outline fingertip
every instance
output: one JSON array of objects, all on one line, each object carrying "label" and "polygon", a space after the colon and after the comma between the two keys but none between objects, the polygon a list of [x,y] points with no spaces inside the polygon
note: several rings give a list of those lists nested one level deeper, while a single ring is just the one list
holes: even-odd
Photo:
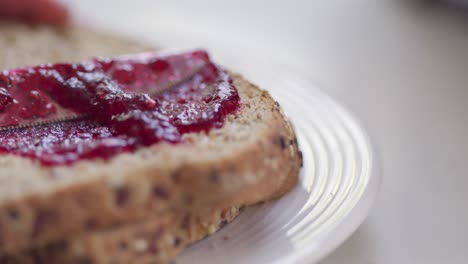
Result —
[{"label": "fingertip", "polygon": [[58,26],[64,25],[68,23],[70,15],[68,10],[65,6],[54,1],[43,0],[41,6],[38,7],[37,14],[37,23],[43,23],[50,24]]}]

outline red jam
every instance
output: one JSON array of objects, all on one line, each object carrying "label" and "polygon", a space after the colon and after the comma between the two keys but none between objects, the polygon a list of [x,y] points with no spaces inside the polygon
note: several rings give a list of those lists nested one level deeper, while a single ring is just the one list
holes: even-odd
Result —
[{"label": "red jam", "polygon": [[[97,59],[76,64],[49,64],[32,67],[16,69],[0,73],[0,154],[14,154],[35,159],[46,165],[59,165],[70,164],[81,159],[108,158],[122,152],[133,151],[143,146],[147,146],[163,141],[174,143],[181,142],[181,137],[184,133],[202,131],[222,126],[226,115],[238,109],[240,101],[237,91],[230,76],[211,61],[205,51],[195,51],[186,53],[162,56],[150,53],[133,55],[111,59]],[[78,115],[78,119],[56,122]]]}]

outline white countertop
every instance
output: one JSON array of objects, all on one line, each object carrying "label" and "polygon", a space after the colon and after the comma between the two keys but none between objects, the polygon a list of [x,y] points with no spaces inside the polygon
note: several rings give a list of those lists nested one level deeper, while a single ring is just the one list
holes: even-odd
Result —
[{"label": "white countertop", "polygon": [[419,5],[412,1],[382,1],[376,0],[330,1],[295,0],[283,1],[214,1],[207,0],[187,1],[126,1],[121,5],[114,1],[100,1],[108,4],[94,4],[92,0],[72,2],[78,12],[96,16],[107,12],[106,7],[118,13],[141,12],[142,16],[156,24],[166,21],[178,21],[174,27],[183,26],[206,30],[219,33],[220,38],[236,37],[236,41],[251,42],[252,49],[244,52],[265,54],[266,58],[272,54],[312,79],[324,90],[352,111],[363,122],[377,147],[382,163],[384,177],[380,195],[370,216],[352,237],[321,263],[326,264],[465,263],[467,254],[465,243],[468,233],[468,209],[461,204],[468,199],[467,153],[468,143],[468,13]]}]

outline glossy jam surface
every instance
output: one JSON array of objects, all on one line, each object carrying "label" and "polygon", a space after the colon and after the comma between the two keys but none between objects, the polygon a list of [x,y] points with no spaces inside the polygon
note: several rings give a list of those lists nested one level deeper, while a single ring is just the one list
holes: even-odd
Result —
[{"label": "glossy jam surface", "polygon": [[150,53],[133,55],[111,59],[97,59],[77,64],[50,64],[4,71],[0,75],[0,153],[22,155],[39,161],[45,165],[57,165],[70,164],[81,159],[108,158],[121,152],[130,151],[162,141],[173,143],[180,142],[182,134],[189,132],[203,131],[222,126],[226,115],[235,111],[239,106],[239,96],[230,76],[224,71],[211,62],[205,51],[195,51],[186,53],[162,56]]}]

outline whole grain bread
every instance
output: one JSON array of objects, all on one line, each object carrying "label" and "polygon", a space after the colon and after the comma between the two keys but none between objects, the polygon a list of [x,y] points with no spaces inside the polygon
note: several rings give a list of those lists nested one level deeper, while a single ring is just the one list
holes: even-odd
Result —
[{"label": "whole grain bread", "polygon": [[[199,210],[209,212],[209,208],[225,208],[233,206],[247,205],[276,198],[296,185],[301,162],[301,156],[293,129],[281,111],[279,104],[272,99],[269,94],[237,75],[232,75],[241,98],[241,109],[235,114],[228,116],[224,127],[204,133],[191,133],[184,136],[185,144],[173,145],[163,143],[141,149],[134,153],[119,155],[109,160],[97,160],[77,162],[71,166],[43,167],[38,163],[18,156],[6,155],[0,156],[0,253],[14,253],[33,248],[39,248],[67,238],[94,237],[116,228],[122,230],[137,223],[161,216],[170,217],[172,211],[182,208],[187,212]],[[95,56],[110,56],[152,49],[148,46],[82,29],[54,29],[42,27],[32,28],[14,24],[0,25],[0,68],[7,68],[49,62],[59,62],[75,61]],[[102,246],[115,241],[103,239]],[[101,256],[87,252],[86,255]]]}]

